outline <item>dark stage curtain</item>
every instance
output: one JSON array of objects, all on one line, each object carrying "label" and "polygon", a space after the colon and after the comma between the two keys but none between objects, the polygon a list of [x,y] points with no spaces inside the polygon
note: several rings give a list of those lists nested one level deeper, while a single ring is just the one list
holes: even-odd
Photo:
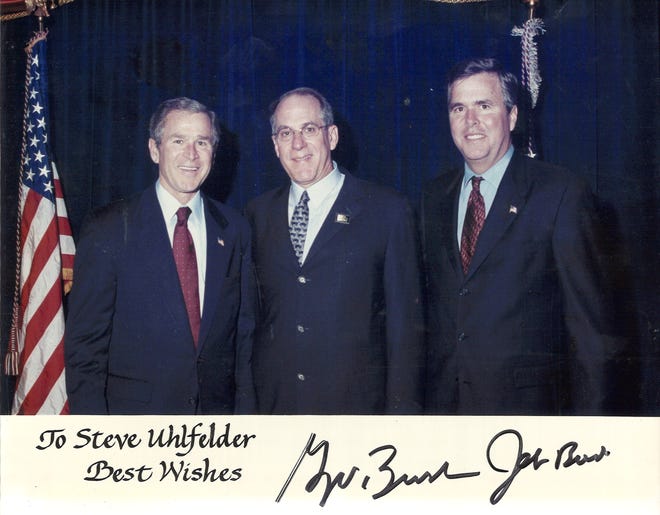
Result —
[{"label": "dark stage curtain", "polygon": [[[217,111],[225,132],[213,175],[204,189],[239,209],[254,196],[287,180],[273,152],[268,121],[270,102],[286,90],[305,84],[324,92],[335,108],[341,138],[334,157],[358,176],[394,186],[416,203],[423,184],[447,167],[461,162],[449,135],[446,110],[445,72],[456,60],[477,55],[496,56],[520,75],[520,38],[510,35],[529,15],[521,0],[452,4],[420,0],[277,0],[115,0],[79,0],[54,10],[47,19],[52,147],[62,179],[74,235],[88,210],[141,190],[156,179],[156,170],[147,153],[148,118],[159,101],[181,95],[194,97]],[[621,274],[621,285],[635,292],[629,308],[637,307],[636,329],[642,381],[640,413],[659,413],[658,378],[659,283],[658,276],[658,5],[656,0],[544,0],[537,13],[545,22],[546,33],[537,37],[542,83],[540,102],[530,117],[523,113],[515,136],[520,143],[532,134],[540,159],[563,165],[588,178],[605,207],[603,215],[613,235],[620,228],[623,244],[613,244],[611,260],[618,271],[631,264],[632,278]],[[2,334],[2,352],[8,335],[14,274],[14,233],[25,62],[23,47],[36,27],[35,17],[2,23]],[[7,410],[12,381],[2,378],[3,413]]]}]

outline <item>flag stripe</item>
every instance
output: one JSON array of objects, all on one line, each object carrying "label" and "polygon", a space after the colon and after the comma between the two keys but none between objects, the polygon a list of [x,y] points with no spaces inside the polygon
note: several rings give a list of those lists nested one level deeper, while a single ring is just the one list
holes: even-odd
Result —
[{"label": "flag stripe", "polygon": [[[58,240],[54,234],[56,229],[54,222],[51,218],[51,223],[36,244],[32,244],[35,248],[33,253],[29,253],[32,263],[31,268],[23,273],[21,278],[22,284],[21,303],[29,309],[23,310],[24,318],[29,319],[34,311],[40,308],[41,301],[35,305],[34,301],[39,299],[39,292],[44,295],[54,281],[57,281],[60,274],[59,255],[55,255],[58,247]],[[33,292],[34,288],[37,288],[37,292]],[[35,229],[37,224],[32,224]],[[29,242],[35,242],[32,238]]]},{"label": "flag stripe", "polygon": [[73,237],[69,235],[60,235],[60,248],[62,255],[63,261],[65,256],[69,262],[73,263],[73,252],[75,252],[75,245]]},{"label": "flag stripe", "polygon": [[44,325],[44,330],[43,334],[39,340],[39,352],[34,352],[29,355],[23,354],[22,372],[19,384],[23,385],[26,391],[29,390],[36,381],[40,372],[40,368],[49,360],[60,344],[62,339],[64,326],[62,317],[53,317],[50,323]]},{"label": "flag stripe", "polygon": [[[28,318],[25,327],[25,333],[23,352],[21,361],[24,363],[30,358],[34,349],[38,347],[41,353],[48,351],[51,347],[52,338],[58,338],[59,334],[49,334],[47,330],[60,313],[62,296],[61,285],[58,281],[55,281],[45,297],[39,301],[30,300],[30,304],[36,306],[36,309],[32,316]],[[23,369],[22,365],[19,370]],[[47,336],[50,338],[43,338]]]},{"label": "flag stripe", "polygon": [[[65,376],[64,368],[60,365],[63,358],[63,342],[58,347],[58,351],[52,354],[49,361],[44,366],[41,374],[37,377],[37,381],[33,383],[23,401],[21,409],[23,414],[61,414],[66,400],[64,380]],[[46,398],[46,404],[43,403]]]},{"label": "flag stripe", "polygon": [[[39,374],[32,378],[27,378],[25,388],[27,393],[23,401],[22,410],[27,413],[37,413],[43,403],[44,398],[47,398],[55,385],[64,371],[64,367],[61,366],[63,357],[63,341],[61,341],[47,361],[43,363],[34,364],[34,368],[39,367]],[[58,395],[60,399],[64,400],[63,395]],[[60,404],[59,400],[56,404]],[[57,414],[57,411],[52,412]]]},{"label": "flag stripe", "polygon": [[36,194],[29,194],[34,192],[30,189],[22,188],[24,193],[22,201],[22,205],[21,224],[20,228],[21,232],[20,245],[20,251],[24,253],[26,242],[30,232],[30,228],[39,207],[40,203],[42,197]]}]

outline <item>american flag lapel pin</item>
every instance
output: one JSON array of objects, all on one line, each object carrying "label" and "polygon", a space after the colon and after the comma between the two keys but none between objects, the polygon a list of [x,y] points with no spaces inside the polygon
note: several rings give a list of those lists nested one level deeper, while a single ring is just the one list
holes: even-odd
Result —
[{"label": "american flag lapel pin", "polygon": [[509,213],[512,214],[517,214],[518,211],[516,206],[512,205],[510,205],[509,208]]},{"label": "american flag lapel pin", "polygon": [[225,244],[224,240],[219,237],[217,239],[217,243],[222,246],[223,246],[224,248]]},{"label": "american flag lapel pin", "polygon": [[349,215],[340,213],[337,213],[336,218],[336,222],[338,223],[345,224],[349,224],[350,220],[350,219]]}]

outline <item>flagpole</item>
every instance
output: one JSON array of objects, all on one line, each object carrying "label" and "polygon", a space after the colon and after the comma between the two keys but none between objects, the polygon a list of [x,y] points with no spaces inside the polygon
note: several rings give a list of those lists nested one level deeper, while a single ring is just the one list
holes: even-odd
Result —
[{"label": "flagpole", "polygon": [[44,7],[38,7],[36,12],[34,13],[37,17],[38,21],[38,29],[39,33],[44,32],[44,18],[49,15],[47,9],[44,5]]}]

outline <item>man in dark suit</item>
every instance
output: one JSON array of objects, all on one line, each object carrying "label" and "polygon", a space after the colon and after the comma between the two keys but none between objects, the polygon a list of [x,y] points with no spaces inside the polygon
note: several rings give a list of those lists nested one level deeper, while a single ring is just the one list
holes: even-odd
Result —
[{"label": "man in dark suit", "polygon": [[331,153],[340,138],[330,105],[320,93],[309,88],[300,88],[284,94],[274,105],[271,122],[274,148],[291,184],[266,193],[250,202],[246,210],[253,229],[253,246],[261,309],[253,359],[259,411],[265,414],[411,414],[422,412],[424,362],[420,272],[414,218],[406,200],[394,190],[355,178],[331,160]]},{"label": "man in dark suit", "polygon": [[250,364],[254,326],[254,285],[249,224],[234,210],[201,194],[199,189],[211,170],[219,135],[214,113],[195,100],[178,98],[162,102],[150,120],[149,152],[160,173],[156,184],[129,201],[119,202],[97,211],[84,226],[77,248],[74,285],[70,295],[65,340],[66,378],[71,414],[191,414],[250,413],[255,406]]},{"label": "man in dark suit", "polygon": [[511,134],[517,121],[517,79],[492,59],[478,59],[459,63],[449,74],[448,89],[449,124],[454,142],[465,159],[465,168],[434,179],[423,193],[421,213],[428,302],[428,351],[427,412],[445,414],[512,415],[605,414],[612,387],[612,365],[623,349],[612,310],[612,292],[606,286],[608,278],[601,267],[600,238],[594,199],[584,181],[563,169],[526,157],[512,147]]}]

